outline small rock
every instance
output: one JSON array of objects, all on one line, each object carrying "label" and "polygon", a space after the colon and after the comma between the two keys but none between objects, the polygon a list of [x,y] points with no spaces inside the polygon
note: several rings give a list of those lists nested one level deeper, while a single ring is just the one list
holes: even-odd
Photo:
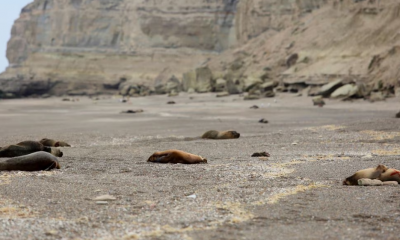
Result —
[{"label": "small rock", "polygon": [[108,202],[106,201],[96,201],[96,204],[99,205],[108,205]]},{"label": "small rock", "polygon": [[244,97],[244,100],[256,100],[260,99],[260,96],[258,95],[248,95]]},{"label": "small rock", "polygon": [[293,142],[292,145],[298,145],[298,143],[297,142]]},{"label": "small rock", "polygon": [[224,97],[229,96],[231,95],[227,92],[223,92],[219,93],[215,96],[218,97]]},{"label": "small rock", "polygon": [[259,123],[266,123],[264,124],[269,123],[269,121],[263,118],[259,120]]},{"label": "small rock", "polygon": [[168,101],[167,104],[177,104],[173,101]]},{"label": "small rock", "polygon": [[364,179],[359,179],[358,181],[358,185],[361,186],[382,186],[383,184],[383,182],[377,179],[372,179],[362,178]]},{"label": "small rock", "polygon": [[103,196],[99,196],[93,199],[95,201],[112,201],[116,200],[116,197],[115,197],[111,195],[101,195]]},{"label": "small rock", "polygon": [[256,109],[260,108],[256,105],[254,105],[249,108],[251,109]]},{"label": "small rock", "polygon": [[363,155],[362,159],[369,159],[374,157],[370,154],[368,154],[364,156]]},{"label": "small rock", "polygon": [[270,157],[270,154],[266,152],[257,152],[255,153],[254,153],[250,156],[253,157]]},{"label": "small rock", "polygon": [[70,99],[68,98],[63,98],[62,101],[70,101]]},{"label": "small rock", "polygon": [[187,196],[189,198],[196,199],[197,196],[194,194]]},{"label": "small rock", "polygon": [[323,99],[322,96],[318,96],[313,98],[312,99],[313,105],[316,106],[322,107],[326,104],[325,103]]},{"label": "small rock", "polygon": [[49,230],[44,233],[48,236],[53,236],[58,235],[58,231],[54,230]]}]

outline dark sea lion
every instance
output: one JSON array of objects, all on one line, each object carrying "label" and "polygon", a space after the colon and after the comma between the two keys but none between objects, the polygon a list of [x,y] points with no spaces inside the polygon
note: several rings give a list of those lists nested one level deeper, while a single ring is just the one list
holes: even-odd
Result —
[{"label": "dark sea lion", "polygon": [[168,101],[167,104],[176,104],[176,102],[174,101]]},{"label": "dark sea lion", "polygon": [[0,162],[0,171],[37,171],[48,170],[56,168],[56,169],[60,169],[60,165],[56,157],[51,154],[46,152],[41,151],[22,156],[11,158],[7,160]]},{"label": "dark sea lion", "polygon": [[24,141],[17,144],[3,147],[0,150],[0,158],[4,158],[6,157],[10,158],[15,157],[31,154],[32,153],[41,151],[48,152],[58,157],[62,157],[63,153],[58,149],[45,146],[39,142],[35,141]]},{"label": "dark sea lion", "polygon": [[129,114],[140,113],[145,111],[141,109],[137,109],[139,110],[132,110],[122,111],[121,114],[125,114],[123,113]]},{"label": "dark sea lion", "polygon": [[363,178],[374,179],[379,179],[380,176],[388,170],[389,169],[385,166],[383,165],[379,165],[375,168],[370,168],[357,171],[356,173],[351,176],[347,178],[343,181],[343,185],[358,185],[358,180]]},{"label": "dark sea lion", "polygon": [[61,141],[57,141],[53,139],[43,138],[43,139],[39,141],[39,142],[45,146],[50,147],[71,147],[71,145],[65,142]]},{"label": "dark sea lion", "polygon": [[165,150],[167,151],[156,152],[151,155],[147,161],[147,162],[160,163],[173,163],[192,164],[207,163],[207,159],[204,158],[200,156],[178,150]]},{"label": "dark sea lion", "polygon": [[254,153],[250,156],[253,157],[270,157],[270,154],[266,152],[257,152],[255,153]]},{"label": "dark sea lion", "polygon": [[239,138],[241,134],[235,131],[221,131],[211,130],[204,133],[201,138],[206,139],[232,139]]},{"label": "dark sea lion", "polygon": [[269,123],[269,121],[263,118],[259,120],[259,123],[266,123],[264,124]]},{"label": "dark sea lion", "polygon": [[400,183],[400,171],[396,169],[390,168],[388,169],[378,177],[378,179],[384,182],[387,181],[398,181],[396,182]]}]

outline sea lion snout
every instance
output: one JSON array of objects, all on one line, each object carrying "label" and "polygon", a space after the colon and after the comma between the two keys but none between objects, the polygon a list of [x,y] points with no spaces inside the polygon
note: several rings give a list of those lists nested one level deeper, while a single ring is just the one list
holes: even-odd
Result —
[{"label": "sea lion snout", "polygon": [[232,134],[234,138],[239,138],[240,137],[240,133],[239,133],[235,131],[231,131]]},{"label": "sea lion snout", "polygon": [[57,157],[62,157],[63,155],[63,151],[62,153],[59,149],[53,148],[51,148],[51,154],[52,154]]}]

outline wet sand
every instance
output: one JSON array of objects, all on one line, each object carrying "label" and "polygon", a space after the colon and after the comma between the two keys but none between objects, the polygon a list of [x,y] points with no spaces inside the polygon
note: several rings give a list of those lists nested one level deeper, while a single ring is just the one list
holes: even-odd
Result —
[{"label": "wet sand", "polygon": [[[83,96],[74,102],[62,102],[60,98],[11,100],[0,100],[0,146],[27,140],[39,140],[44,137],[62,140],[72,144],[73,148],[62,148],[64,155],[60,160],[61,170],[46,172],[0,172],[0,239],[307,239],[396,239],[399,231],[400,210],[398,206],[399,186],[361,187],[342,186],[341,181],[360,169],[382,164],[400,169],[400,120],[393,117],[400,110],[399,99],[390,99],[385,102],[370,103],[365,101],[344,102],[329,100],[323,108],[313,106],[310,98],[282,94],[275,98],[244,102],[239,96],[216,98],[214,94],[182,94],[177,97],[156,96],[130,99],[128,103],[121,103],[118,98],[102,97],[96,101]],[[177,149],[200,155],[208,159],[208,164],[196,165],[147,164],[147,159],[154,151]],[[211,129],[239,131],[241,138],[232,140],[206,140],[194,138]],[[92,198],[109,193],[117,198],[106,205],[98,205]],[[251,158],[251,153],[265,151],[271,154],[270,158]],[[129,109],[143,109],[144,113],[130,114],[119,114]],[[268,118],[269,124],[257,123],[260,118]],[[176,105],[166,105],[168,100],[174,100]],[[260,109],[249,109],[256,104]]]}]

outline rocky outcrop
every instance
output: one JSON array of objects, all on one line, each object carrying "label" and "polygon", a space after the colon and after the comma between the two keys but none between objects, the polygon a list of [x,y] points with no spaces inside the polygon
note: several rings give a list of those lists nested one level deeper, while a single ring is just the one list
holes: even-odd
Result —
[{"label": "rocky outcrop", "polygon": [[[1,87],[18,95],[28,95],[33,92],[24,90],[22,86],[39,90],[36,94],[46,90],[54,94],[83,92],[98,93],[119,88],[119,80],[123,78],[130,82],[151,85],[159,72],[168,67],[176,77],[195,68],[216,55],[232,47],[239,46],[267,31],[280,31],[290,26],[292,21],[322,6],[327,1],[301,0],[295,2],[272,0],[213,0],[209,1],[187,0],[162,1],[148,0],[103,0],[99,1],[85,0],[36,0],[22,9],[20,17],[16,20],[11,32],[12,36],[8,44],[7,55],[10,65],[0,77]],[[226,79],[228,86],[231,81],[239,86],[237,79]],[[49,83],[40,86],[33,82]]]}]

